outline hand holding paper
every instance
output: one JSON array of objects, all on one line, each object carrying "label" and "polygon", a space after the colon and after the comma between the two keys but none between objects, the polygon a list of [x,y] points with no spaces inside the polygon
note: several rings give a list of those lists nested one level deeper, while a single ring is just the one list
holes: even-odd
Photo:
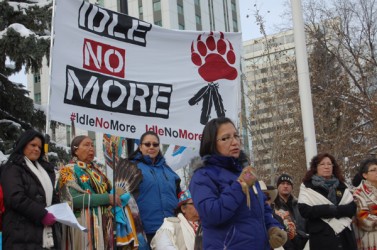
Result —
[{"label": "hand holding paper", "polygon": [[56,221],[69,226],[80,229],[82,231],[87,232],[87,229],[79,224],[72,210],[69,206],[68,203],[59,203],[46,208],[47,211],[55,216]]}]

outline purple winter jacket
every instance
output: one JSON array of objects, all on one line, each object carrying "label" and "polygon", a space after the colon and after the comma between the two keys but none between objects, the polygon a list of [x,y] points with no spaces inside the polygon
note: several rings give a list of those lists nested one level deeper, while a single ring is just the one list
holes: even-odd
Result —
[{"label": "purple winter jacket", "polygon": [[271,207],[264,202],[266,198],[257,182],[255,186],[257,194],[250,188],[250,195],[251,205],[250,209],[247,207],[246,198],[237,179],[241,173],[242,168],[237,159],[231,157],[227,157],[216,155],[202,157],[204,165],[196,170],[191,180],[189,188],[193,199],[194,204],[199,214],[203,229],[203,249],[233,249],[240,250],[244,249],[253,250],[265,250],[270,249],[267,232],[270,227],[283,227],[273,218]]}]

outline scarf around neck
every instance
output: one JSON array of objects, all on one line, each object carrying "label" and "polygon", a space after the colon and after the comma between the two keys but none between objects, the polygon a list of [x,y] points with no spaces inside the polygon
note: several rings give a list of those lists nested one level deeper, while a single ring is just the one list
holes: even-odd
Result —
[{"label": "scarf around neck", "polygon": [[[52,205],[53,187],[50,177],[44,168],[40,165],[38,161],[35,161],[35,164],[31,161],[25,156],[24,158],[27,166],[36,176],[40,182],[43,188],[45,193],[47,207],[48,206]],[[53,237],[53,233],[52,228],[48,226],[44,226],[43,235],[43,248],[50,248],[54,246]]]},{"label": "scarf around neck", "polygon": [[331,179],[326,179],[322,177],[317,175],[313,175],[312,178],[312,183],[313,185],[318,187],[322,187],[328,191],[328,193],[327,198],[335,205],[337,205],[336,193],[336,189],[339,185],[339,180],[333,176],[332,177]]}]

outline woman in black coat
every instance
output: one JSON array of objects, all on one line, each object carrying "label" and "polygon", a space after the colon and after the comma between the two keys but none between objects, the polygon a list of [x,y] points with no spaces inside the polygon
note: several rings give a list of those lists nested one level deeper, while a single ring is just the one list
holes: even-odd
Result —
[{"label": "woman in black coat", "polygon": [[338,249],[347,250],[356,250],[356,243],[351,224],[356,211],[356,205],[350,192],[344,182],[344,177],[342,176],[340,168],[333,156],[326,153],[317,155],[313,158],[310,164],[310,168],[306,174],[301,185],[298,201],[298,205],[301,216],[307,219],[307,230],[309,234],[309,242],[311,250],[334,250]]},{"label": "woman in black coat", "polygon": [[16,147],[1,170],[1,183],[3,190],[5,208],[5,212],[3,216],[3,249],[18,249],[22,250],[33,249],[60,249],[60,243],[57,238],[58,233],[53,226],[55,223],[55,217],[44,208],[50,205],[58,202],[58,197],[54,190],[55,176],[54,167],[49,163],[43,159],[44,155],[44,138],[42,134],[33,130],[28,130],[22,134],[16,143]]}]

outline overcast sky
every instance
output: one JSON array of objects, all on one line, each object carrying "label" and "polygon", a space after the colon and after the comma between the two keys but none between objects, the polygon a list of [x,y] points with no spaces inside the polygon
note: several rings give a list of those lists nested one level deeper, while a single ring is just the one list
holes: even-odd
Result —
[{"label": "overcast sky", "polygon": [[290,20],[282,17],[284,12],[290,11],[290,6],[288,0],[239,0],[240,6],[240,10],[241,26],[243,41],[258,38],[262,36],[256,23],[254,16],[258,8],[260,15],[264,18],[266,31],[267,35],[275,34],[282,26],[290,25]]}]

